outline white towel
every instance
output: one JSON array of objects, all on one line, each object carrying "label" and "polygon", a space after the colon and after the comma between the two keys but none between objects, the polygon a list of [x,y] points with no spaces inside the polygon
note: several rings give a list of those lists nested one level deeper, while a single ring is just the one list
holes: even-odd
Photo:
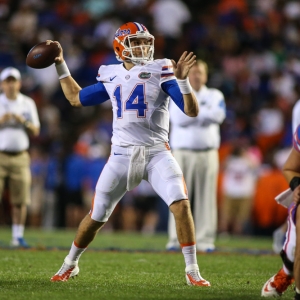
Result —
[{"label": "white towel", "polygon": [[276,195],[275,199],[277,202],[279,204],[287,208],[289,207],[293,200],[293,191],[289,188],[277,196]]},{"label": "white towel", "polygon": [[144,174],[145,166],[145,146],[134,146],[133,149],[130,160],[128,172],[127,185],[127,190],[129,191],[131,190],[139,184],[142,180]]}]

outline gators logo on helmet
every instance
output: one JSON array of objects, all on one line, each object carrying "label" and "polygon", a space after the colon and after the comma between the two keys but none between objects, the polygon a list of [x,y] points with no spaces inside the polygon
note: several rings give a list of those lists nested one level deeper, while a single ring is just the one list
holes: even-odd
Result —
[{"label": "gators logo on helmet", "polygon": [[146,27],[142,24],[135,22],[129,22],[124,24],[116,31],[115,36],[113,43],[113,46],[116,57],[119,61],[124,61],[131,62],[135,64],[144,64],[148,62],[153,60],[154,50],[154,36],[150,34]]}]

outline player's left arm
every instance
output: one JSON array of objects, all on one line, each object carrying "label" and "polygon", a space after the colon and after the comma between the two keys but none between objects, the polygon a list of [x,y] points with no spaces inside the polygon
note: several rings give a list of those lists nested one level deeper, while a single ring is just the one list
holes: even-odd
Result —
[{"label": "player's left arm", "polygon": [[284,165],[283,169],[283,173],[290,186],[290,187],[293,191],[293,202],[300,204],[300,153],[294,148],[293,148],[287,160]]},{"label": "player's left arm", "polygon": [[294,147],[291,152],[288,157],[288,158],[283,167],[283,174],[289,184],[294,177],[299,177],[300,179],[300,154]]},{"label": "player's left arm", "polygon": [[196,57],[192,52],[188,53],[189,52],[185,51],[180,58],[177,63],[173,60],[171,60],[173,67],[174,74],[177,79],[178,84],[183,97],[184,107],[184,111],[188,116],[192,117],[196,117],[199,112],[199,107],[198,102],[189,84],[187,77],[190,69],[196,62]]}]

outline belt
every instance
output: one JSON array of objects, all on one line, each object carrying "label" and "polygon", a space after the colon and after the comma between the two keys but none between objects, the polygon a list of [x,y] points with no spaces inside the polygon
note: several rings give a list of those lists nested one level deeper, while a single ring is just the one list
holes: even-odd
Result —
[{"label": "belt", "polygon": [[0,153],[11,156],[16,156],[22,154],[22,153],[26,152],[26,150],[20,151],[4,151],[0,150]]}]

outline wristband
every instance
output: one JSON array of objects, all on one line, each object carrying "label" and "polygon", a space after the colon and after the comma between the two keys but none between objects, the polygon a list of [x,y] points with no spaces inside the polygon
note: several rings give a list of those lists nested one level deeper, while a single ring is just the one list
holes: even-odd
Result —
[{"label": "wristband", "polygon": [[63,63],[55,65],[57,73],[59,77],[59,81],[60,80],[69,76],[71,76],[70,72],[67,65],[64,60],[64,62]]},{"label": "wristband", "polygon": [[177,79],[177,82],[180,90],[182,94],[188,94],[192,93],[192,89],[190,84],[188,78],[184,79]]},{"label": "wristband", "polygon": [[300,184],[300,177],[293,177],[289,184],[289,186],[293,192]]}]

